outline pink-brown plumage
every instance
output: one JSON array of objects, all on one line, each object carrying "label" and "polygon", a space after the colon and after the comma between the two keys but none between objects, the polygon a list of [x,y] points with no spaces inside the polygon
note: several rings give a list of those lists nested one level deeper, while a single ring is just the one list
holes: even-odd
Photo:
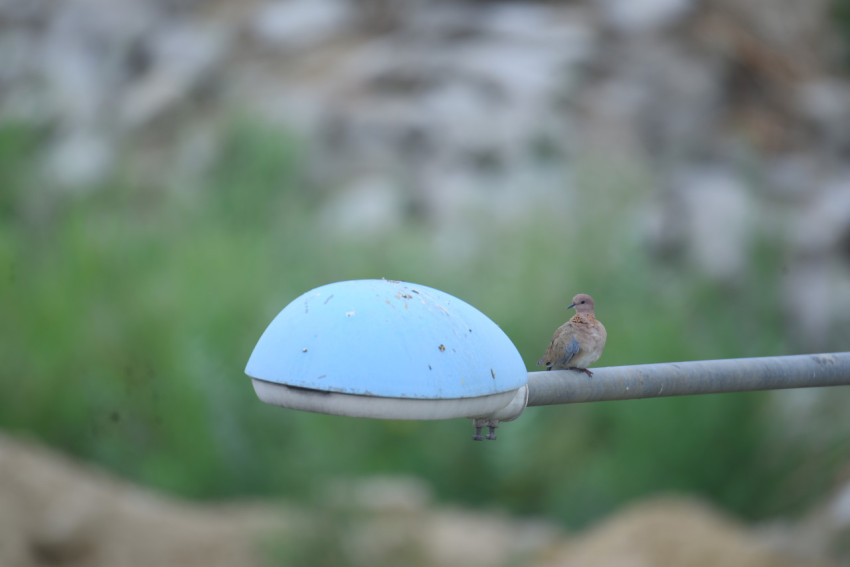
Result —
[{"label": "pink-brown plumage", "polygon": [[607,332],[601,322],[596,319],[594,312],[594,301],[588,294],[577,294],[569,308],[575,307],[576,314],[556,330],[548,348],[537,364],[546,366],[547,370],[556,369],[565,369],[580,370],[592,377],[592,372],[587,368],[599,359],[604,348],[607,337]]}]

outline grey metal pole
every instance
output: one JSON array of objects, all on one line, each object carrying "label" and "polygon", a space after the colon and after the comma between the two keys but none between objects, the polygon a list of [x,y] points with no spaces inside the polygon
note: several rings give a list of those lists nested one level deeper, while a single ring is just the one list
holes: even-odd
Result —
[{"label": "grey metal pole", "polygon": [[527,406],[531,406],[702,394],[811,387],[850,385],[850,352],[837,353],[685,362],[594,368],[592,378],[581,372],[568,370],[529,372]]}]

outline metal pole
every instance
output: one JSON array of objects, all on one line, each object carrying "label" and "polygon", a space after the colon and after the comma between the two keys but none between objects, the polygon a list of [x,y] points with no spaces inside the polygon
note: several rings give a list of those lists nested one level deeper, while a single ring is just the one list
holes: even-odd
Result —
[{"label": "metal pole", "polygon": [[533,406],[701,394],[827,386],[850,385],[850,352],[755,358],[716,360],[594,368],[592,378],[584,373],[570,370],[529,372],[527,406]]}]

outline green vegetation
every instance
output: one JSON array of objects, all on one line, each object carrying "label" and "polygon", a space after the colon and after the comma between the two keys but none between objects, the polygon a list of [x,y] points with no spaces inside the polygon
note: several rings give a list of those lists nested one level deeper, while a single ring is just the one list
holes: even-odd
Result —
[{"label": "green vegetation", "polygon": [[831,24],[835,27],[840,44],[840,54],[846,67],[850,68],[850,0],[833,0],[831,4]]},{"label": "green vegetation", "polygon": [[320,191],[306,191],[298,169],[299,146],[269,127],[240,123],[233,127],[218,165],[201,187],[157,188],[121,180],[85,193],[63,194],[36,180],[31,161],[38,133],[7,127],[0,131],[0,308],[4,324],[0,326],[0,428],[34,437],[106,466],[127,478],[182,495],[201,498],[267,495],[308,500],[328,477],[407,473],[427,479],[440,499],[551,516],[577,526],[647,492],[678,490],[700,493],[749,518],[792,509],[809,499],[818,486],[799,489],[798,462],[816,460],[825,479],[838,464],[833,452],[812,452],[804,441],[781,443],[765,422],[766,395],[732,395],[533,409],[502,429],[497,443],[472,443],[469,422],[374,422],[287,411],[259,403],[243,370],[254,343],[273,316],[294,297],[325,282],[380,277],[414,281],[444,290],[472,303],[504,328],[531,368],[566,311],[568,300],[577,290],[593,293],[610,338],[601,365],[785,354],[775,286],[770,283],[778,268],[778,251],[766,244],[734,291],[704,281],[686,269],[653,260],[630,225],[628,210],[643,203],[652,179],[638,172],[612,176],[610,164],[588,165],[579,172],[581,216],[550,209],[518,226],[497,226],[484,216],[466,219],[483,248],[470,260],[443,256],[435,245],[436,229],[420,219],[387,236],[358,239],[335,236],[319,219]]}]

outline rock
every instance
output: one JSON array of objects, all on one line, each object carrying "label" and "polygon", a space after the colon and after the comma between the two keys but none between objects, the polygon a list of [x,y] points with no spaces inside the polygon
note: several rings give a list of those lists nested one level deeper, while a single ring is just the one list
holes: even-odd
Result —
[{"label": "rock", "polygon": [[434,512],[422,526],[422,549],[429,565],[468,567],[479,567],[513,565],[536,565],[538,558],[563,537],[561,530],[549,523],[542,520],[511,518],[505,514],[493,513],[479,514],[461,510],[441,509]]},{"label": "rock", "polygon": [[349,3],[339,0],[283,0],[266,2],[257,8],[251,28],[255,38],[261,43],[270,47],[302,49],[315,45],[341,33],[352,20]]},{"label": "rock", "polygon": [[[850,269],[844,265],[824,259],[831,258],[828,254],[819,257],[805,258],[796,258],[791,261],[783,278],[781,289],[786,319],[793,322],[786,331],[789,344],[795,345],[797,349],[804,349],[810,352],[826,352],[845,349],[850,335]],[[807,297],[805,310],[797,307],[798,297]]]},{"label": "rock", "polygon": [[[749,37],[749,48],[755,48],[760,42],[765,50],[781,53],[792,66],[809,67],[803,72],[813,73],[824,59],[825,51],[834,31],[829,13],[831,8],[831,0],[812,0],[804,4],[791,0],[751,0],[747,2],[740,2],[736,0],[704,0],[709,10],[730,22],[735,22],[735,34],[742,33]],[[745,57],[759,56],[757,52],[741,53]]]},{"label": "rock", "polygon": [[79,189],[85,189],[90,188],[105,178],[113,166],[115,155],[115,148],[110,145],[108,139],[86,129],[75,129],[65,136],[60,137],[54,140],[46,157],[46,172],[50,179],[61,187]]},{"label": "rock", "polygon": [[753,201],[746,186],[734,173],[723,167],[689,167],[671,175],[671,190],[669,196],[650,214],[646,215],[646,231],[655,250],[660,254],[679,253],[684,257],[685,261],[708,277],[717,281],[732,283],[745,271],[756,218]]},{"label": "rock", "polygon": [[377,234],[385,234],[400,225],[403,208],[399,194],[391,180],[381,176],[365,176],[349,183],[343,191],[337,192],[323,212],[321,222],[331,231],[351,237],[369,238]]},{"label": "rock", "polygon": [[226,31],[220,27],[191,24],[172,23],[146,36],[144,51],[144,71],[139,73],[124,87],[125,92],[118,111],[122,127],[131,130],[149,125],[153,121],[189,99],[193,92],[218,70],[221,62],[228,50],[229,37]]},{"label": "rock", "polygon": [[654,32],[660,29],[668,27],[677,22],[694,8],[697,3],[695,0],[601,0],[595,4],[601,9],[603,20],[606,24],[619,31],[633,34]]},{"label": "rock", "polygon": [[[802,150],[794,153],[785,153],[768,160],[765,170],[766,186],[771,189],[772,195],[775,199],[788,202],[794,205],[795,210],[810,200],[815,188],[824,182],[823,176],[829,171],[828,164],[829,160],[827,156],[821,156]],[[777,235],[787,232],[784,226],[777,230]]]},{"label": "rock", "polygon": [[711,168],[704,170],[692,170],[684,177],[680,191],[684,200],[689,230],[687,238],[694,262],[706,275],[719,280],[731,280],[741,274],[750,257],[750,246],[756,219],[753,203],[747,188],[738,177],[725,170]]},{"label": "rock", "polygon": [[149,4],[133,0],[119,0],[115,2],[100,0],[83,1],[75,0],[62,5],[50,12],[41,51],[42,71],[48,89],[63,124],[88,130],[101,128],[114,116],[117,96],[127,75],[128,56],[134,43],[157,25],[157,14]]},{"label": "rock", "polygon": [[37,23],[43,20],[44,13],[48,10],[49,0],[34,0],[23,2],[16,0],[0,0],[0,20],[3,24],[24,25]]},{"label": "rock", "polygon": [[850,148],[850,81],[836,78],[829,78],[805,82],[798,87],[798,92],[801,115],[812,122],[816,130],[820,143],[825,145],[832,152],[838,154]]},{"label": "rock", "polygon": [[376,475],[368,478],[356,479],[338,479],[329,483],[328,487],[323,492],[323,498],[330,508],[365,510],[372,512],[401,513],[423,512],[433,503],[432,490],[425,482],[415,477],[385,476]]},{"label": "rock", "polygon": [[844,256],[850,266],[850,248],[844,248],[850,246],[850,168],[844,173],[822,183],[816,194],[795,211],[792,227],[791,242],[798,255],[809,257],[832,253]]},{"label": "rock", "polygon": [[829,510],[830,516],[837,528],[843,530],[850,532],[850,481],[846,481],[831,503]]}]

